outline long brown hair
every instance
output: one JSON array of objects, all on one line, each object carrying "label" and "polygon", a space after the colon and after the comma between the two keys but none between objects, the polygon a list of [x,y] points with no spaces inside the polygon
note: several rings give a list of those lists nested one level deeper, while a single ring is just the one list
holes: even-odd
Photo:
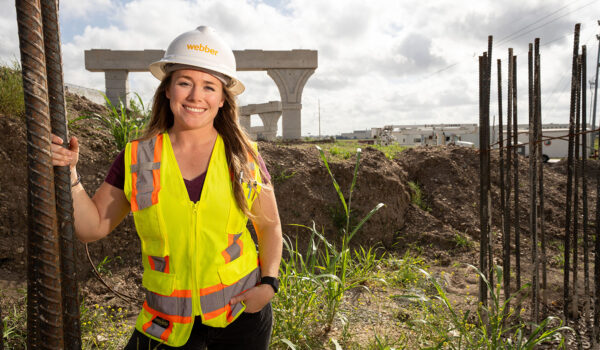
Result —
[{"label": "long brown hair", "polygon": [[[242,182],[248,183],[254,180],[251,176],[250,160],[258,163],[257,153],[254,149],[249,138],[239,123],[239,113],[236,98],[227,87],[223,85],[224,104],[219,110],[214,120],[213,125],[224,141],[227,162],[232,178],[234,196],[238,207],[247,217],[253,217],[247,204],[243,191]],[[166,91],[172,80],[172,71],[162,80],[154,95],[151,120],[148,124],[142,139],[149,139],[170,129],[174,123],[174,116],[170,106],[170,102],[166,95]],[[240,173],[243,177],[240,182]],[[256,171],[261,171],[259,166]]]}]

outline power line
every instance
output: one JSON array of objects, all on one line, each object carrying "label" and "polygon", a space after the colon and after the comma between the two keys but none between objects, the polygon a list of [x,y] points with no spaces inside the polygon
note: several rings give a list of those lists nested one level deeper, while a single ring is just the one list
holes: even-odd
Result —
[{"label": "power line", "polygon": [[[509,41],[512,41],[532,32],[543,27],[556,21],[570,14],[588,6],[598,1],[599,0],[594,0],[578,8],[568,12],[545,23],[532,29],[521,34],[511,38]],[[498,43],[497,46],[504,44],[505,43]]]},{"label": "power line", "polygon": [[523,27],[516,31],[498,40],[498,41],[497,45],[501,45],[505,40],[509,40],[509,38],[530,27],[535,24],[536,24],[545,19],[559,12],[565,8],[566,8],[572,4],[581,0],[574,0],[566,5],[551,13],[547,15],[542,17],[536,21],[524,27]]}]

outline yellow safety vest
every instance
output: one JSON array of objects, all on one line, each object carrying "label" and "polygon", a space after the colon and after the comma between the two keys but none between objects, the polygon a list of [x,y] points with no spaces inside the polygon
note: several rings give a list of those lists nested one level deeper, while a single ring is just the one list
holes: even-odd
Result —
[{"label": "yellow safety vest", "polygon": [[[246,307],[242,303],[228,305],[231,298],[255,286],[260,280],[260,271],[255,244],[246,226],[247,218],[238,207],[234,197],[232,183],[234,179],[227,165],[225,147],[222,138],[218,135],[210,160],[200,200],[195,203],[190,200],[167,133],[163,133],[149,140],[128,143],[125,152],[125,175],[124,192],[130,203],[137,231],[141,241],[144,272],[142,282],[147,291],[145,301],[136,323],[136,329],[154,339],[175,347],[184,345],[190,336],[195,316],[200,315],[204,324],[214,327],[225,327],[236,319]],[[253,180],[243,184],[249,209],[260,190],[260,174],[256,162],[251,162]],[[240,181],[239,174],[234,181]]]}]

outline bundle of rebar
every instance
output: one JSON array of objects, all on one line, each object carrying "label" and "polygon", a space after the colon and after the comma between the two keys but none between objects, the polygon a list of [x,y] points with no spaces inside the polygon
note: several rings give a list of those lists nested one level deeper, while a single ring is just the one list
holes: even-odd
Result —
[{"label": "bundle of rebar", "polygon": [[79,320],[79,308],[73,247],[73,223],[69,168],[52,167],[50,144],[51,131],[67,142],[66,119],[58,18],[58,4],[56,0],[43,0],[43,7],[39,0],[17,0],[16,5],[27,124],[28,194],[28,234],[27,241],[28,269],[27,342],[29,349],[81,349],[81,342]]}]

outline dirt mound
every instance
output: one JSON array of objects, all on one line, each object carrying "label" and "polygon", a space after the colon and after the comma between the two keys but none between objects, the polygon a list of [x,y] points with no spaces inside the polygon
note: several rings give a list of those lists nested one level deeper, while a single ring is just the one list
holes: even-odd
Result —
[{"label": "dirt mound", "polygon": [[[476,241],[479,237],[479,152],[475,149],[452,146],[410,148],[404,151],[395,162],[407,172],[407,180],[418,184],[425,196],[425,203],[432,209],[427,213],[416,210],[408,213],[406,230],[407,237],[420,237],[419,231],[423,232],[420,241],[433,241],[439,248],[456,246],[457,235],[466,234]],[[564,235],[565,220],[566,178],[566,166],[564,162],[554,164],[544,163],[544,226],[551,251],[558,252],[558,247]],[[523,240],[521,246],[525,255],[529,254],[529,203],[530,199],[528,169],[529,159],[519,155],[518,187],[519,191],[519,227]],[[501,256],[501,224],[500,195],[499,154],[497,150],[491,153],[491,174],[492,232],[496,240],[495,256]],[[595,211],[596,185],[596,177],[600,164],[597,160],[590,160],[587,167],[589,218]],[[511,173],[511,216],[514,221],[514,178]],[[584,214],[580,214],[580,224]],[[583,194],[580,186],[579,195]]]},{"label": "dirt mound", "polygon": [[[327,236],[335,242],[339,236],[339,232],[345,225],[345,218],[343,206],[316,148],[308,145],[278,144],[260,142],[259,149],[273,179],[284,233],[292,238],[299,237],[299,242],[306,242],[302,238],[311,235],[307,229],[289,225],[296,224],[311,226],[313,221],[319,231],[324,230]],[[361,229],[354,239],[352,243],[370,246],[380,244],[390,249],[394,241],[396,232],[403,228],[407,209],[410,201],[406,186],[405,173],[398,165],[388,160],[382,152],[367,147],[362,153],[358,176],[351,204],[352,225],[355,224],[380,202],[385,204]],[[330,168],[341,188],[345,198],[348,200],[356,159],[352,158],[344,161],[329,160]]]}]

